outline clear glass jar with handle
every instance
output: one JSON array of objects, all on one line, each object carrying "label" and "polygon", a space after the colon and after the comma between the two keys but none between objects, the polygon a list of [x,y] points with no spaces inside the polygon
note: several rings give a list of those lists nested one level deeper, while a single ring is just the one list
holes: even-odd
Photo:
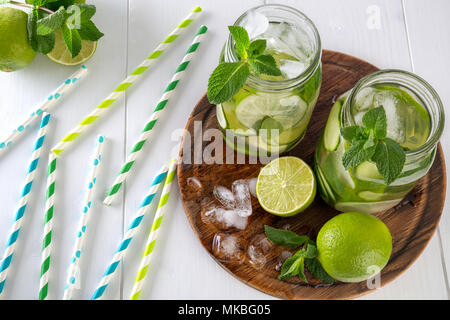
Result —
[{"label": "clear glass jar with handle", "polygon": [[[255,155],[261,152],[268,153],[280,153],[290,150],[302,139],[304,135],[319,94],[322,76],[321,71],[321,44],[318,32],[312,21],[299,11],[290,7],[281,5],[264,5],[249,10],[236,20],[235,25],[245,27],[249,34],[250,40],[265,39],[267,43],[266,52],[273,55],[282,73],[282,76],[259,76],[251,74],[243,88],[230,100],[217,106],[217,115],[219,126],[223,130],[225,141],[239,152]],[[230,34],[225,44],[220,58],[221,62],[235,62],[239,59],[235,50],[234,42]]]},{"label": "clear glass jar with handle", "polygon": [[[444,112],[441,100],[433,88],[423,79],[411,73],[398,70],[384,70],[369,75],[360,80],[355,87],[338,98],[331,110],[324,131],[316,149],[315,160],[315,169],[322,198],[329,204],[339,211],[355,211],[373,213],[386,210],[398,204],[405,196],[429,170],[433,163],[436,151],[436,147],[442,133],[444,125]],[[342,160],[344,153],[350,147],[350,142],[345,140],[341,133],[341,128],[356,125],[361,125],[364,114],[368,111],[379,106],[384,108],[387,120],[387,137],[395,141],[406,151],[406,161],[400,176],[387,186],[376,165],[371,161],[364,161],[355,168],[345,169]]]}]

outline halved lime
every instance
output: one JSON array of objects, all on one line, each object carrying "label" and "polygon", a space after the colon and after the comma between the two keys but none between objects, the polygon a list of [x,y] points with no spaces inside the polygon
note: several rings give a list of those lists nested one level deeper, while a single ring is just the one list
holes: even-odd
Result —
[{"label": "halved lime", "polygon": [[312,170],[304,161],[296,157],[289,156],[275,159],[262,168],[258,176],[256,187],[256,192],[259,202],[263,209],[272,214],[286,217],[291,216],[303,211],[313,202],[316,192],[316,181]]},{"label": "halved lime", "polygon": [[340,140],[340,115],[342,104],[339,100],[336,101],[331,110],[327,121],[324,133],[324,146],[328,151],[332,151],[336,150]]},{"label": "halved lime", "polygon": [[55,32],[55,45],[52,51],[46,55],[48,58],[56,63],[68,66],[79,65],[90,59],[95,52],[97,47],[97,42],[90,41],[86,40],[82,40],[82,48],[79,54],[74,58],[71,57],[71,54],[68,50],[64,42],[61,29],[60,29]]}]

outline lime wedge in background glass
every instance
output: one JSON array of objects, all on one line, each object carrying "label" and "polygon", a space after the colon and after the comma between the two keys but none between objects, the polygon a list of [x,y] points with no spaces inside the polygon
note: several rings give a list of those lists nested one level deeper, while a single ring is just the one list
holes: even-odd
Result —
[{"label": "lime wedge in background glass", "polygon": [[92,57],[96,50],[97,46],[97,42],[90,41],[86,40],[82,40],[82,48],[79,54],[74,58],[71,57],[71,55],[66,46],[63,39],[61,30],[57,30],[55,33],[55,45],[53,49],[47,56],[50,59],[55,62],[63,65],[70,66],[81,64],[88,60]]},{"label": "lime wedge in background glass", "polygon": [[291,216],[303,211],[313,202],[316,192],[316,181],[312,169],[301,159],[289,156],[275,159],[261,169],[257,180],[256,189],[256,193],[260,204],[264,210],[275,215],[284,216]]}]

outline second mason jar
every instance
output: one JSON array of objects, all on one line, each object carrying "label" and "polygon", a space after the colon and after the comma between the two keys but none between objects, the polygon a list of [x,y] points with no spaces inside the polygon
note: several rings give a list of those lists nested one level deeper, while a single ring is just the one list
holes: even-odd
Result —
[{"label": "second mason jar", "polygon": [[[238,18],[234,25],[245,27],[249,34],[250,40],[265,39],[267,43],[266,52],[273,55],[282,74],[281,76],[259,76],[252,74],[242,89],[230,100],[217,106],[217,118],[225,140],[230,146],[240,152],[253,155],[280,153],[290,150],[303,138],[312,113],[318,98],[322,79],[321,64],[321,44],[318,32],[311,20],[298,10],[282,5],[265,5],[251,9]],[[239,61],[231,34],[224,46],[220,61],[233,62]]]},{"label": "second mason jar", "polygon": [[[373,213],[386,210],[398,204],[405,196],[429,170],[433,163],[436,152],[436,147],[444,128],[444,112],[441,100],[435,91],[426,81],[411,73],[399,70],[384,70],[369,75],[360,80],[353,89],[339,97],[331,109],[325,128],[316,150],[315,159],[315,168],[321,195],[325,201],[339,211],[354,211]],[[343,163],[344,153],[349,149],[351,141],[347,141],[342,134],[341,128],[362,124],[364,115],[370,110],[382,106],[386,112],[387,126],[387,137],[398,143],[405,152],[405,163],[401,173],[391,184],[386,184],[375,163],[370,160],[364,161],[354,168],[345,169]]]}]

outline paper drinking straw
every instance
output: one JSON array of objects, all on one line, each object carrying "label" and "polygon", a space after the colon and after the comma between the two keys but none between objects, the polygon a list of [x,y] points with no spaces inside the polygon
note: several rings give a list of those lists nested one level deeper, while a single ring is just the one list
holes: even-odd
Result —
[{"label": "paper drinking straw", "polygon": [[145,72],[178,37],[183,30],[191,24],[191,22],[197,18],[201,11],[201,7],[196,7],[191,12],[175,29],[132,73],[103,101],[76,127],[61,140],[52,150],[56,154],[58,155],[70,146],[73,142],[80,134],[88,129],[92,124],[96,120],[109,109],[112,104],[125,93],[128,88],[138,80],[142,78],[142,76]]},{"label": "paper drinking straw", "polygon": [[119,264],[125,255],[130,244],[137,232],[144,216],[147,214],[153,199],[162,185],[167,173],[168,168],[165,164],[156,175],[152,183],[150,190],[143,200],[137,213],[124,236],[115,254],[105,272],[91,299],[94,300],[101,299],[106,289],[116,274],[117,268]]},{"label": "paper drinking straw", "polygon": [[61,99],[67,93],[85,76],[87,72],[87,68],[83,65],[78,71],[73,74],[62,83],[58,88],[48,95],[48,97],[36,107],[36,109],[30,114],[28,118],[15,127],[11,134],[3,140],[0,140],[0,155],[10,148],[14,143],[29,127],[33,123],[41,116],[43,112],[47,112],[51,110]]},{"label": "paper drinking straw", "polygon": [[42,242],[41,265],[40,282],[39,293],[39,300],[45,300],[48,296],[48,289],[50,262],[50,257],[52,246],[51,247],[53,224],[54,200],[56,167],[57,161],[56,156],[50,152],[49,154],[47,176],[46,195],[43,238]]},{"label": "paper drinking straw", "polygon": [[173,76],[156,106],[151,116],[148,120],[137,141],[134,145],[111,188],[103,202],[107,205],[111,205],[111,204],[118,194],[118,192],[130,173],[132,168],[144,145],[149,138],[155,125],[159,118],[163,114],[166,105],[171,97],[175,92],[179,82],[185,73],[187,67],[195,54],[198,47],[207,31],[207,26],[201,26],[197,34]]},{"label": "paper drinking straw", "polygon": [[4,291],[4,287],[8,273],[10,269],[12,258],[15,252],[16,245],[21,228],[24,220],[24,216],[29,199],[31,195],[33,181],[35,177],[39,160],[41,155],[50,117],[49,113],[43,113],[37,137],[29,166],[20,200],[18,205],[13,225],[11,229],[7,244],[0,267],[0,298]]},{"label": "paper drinking straw", "polygon": [[147,273],[149,264],[150,264],[153,250],[155,246],[162,221],[164,213],[167,207],[166,205],[170,195],[170,191],[173,184],[172,182],[174,178],[176,170],[177,163],[177,159],[172,159],[169,165],[169,169],[166,180],[164,184],[163,190],[161,196],[148,238],[143,256],[140,264],[138,273],[135,280],[130,297],[130,300],[138,300],[142,289],[145,277]]},{"label": "paper drinking straw", "polygon": [[89,213],[91,210],[92,200],[97,179],[97,172],[102,160],[102,148],[104,140],[104,136],[99,136],[96,149],[94,155],[92,165],[92,169],[89,177],[86,195],[83,204],[82,214],[78,225],[75,243],[73,250],[71,263],[69,267],[63,299],[66,300],[72,299],[74,292],[77,287],[79,280],[80,280],[78,275],[80,268],[80,259],[83,252],[86,235],[85,237],[88,221]]}]

